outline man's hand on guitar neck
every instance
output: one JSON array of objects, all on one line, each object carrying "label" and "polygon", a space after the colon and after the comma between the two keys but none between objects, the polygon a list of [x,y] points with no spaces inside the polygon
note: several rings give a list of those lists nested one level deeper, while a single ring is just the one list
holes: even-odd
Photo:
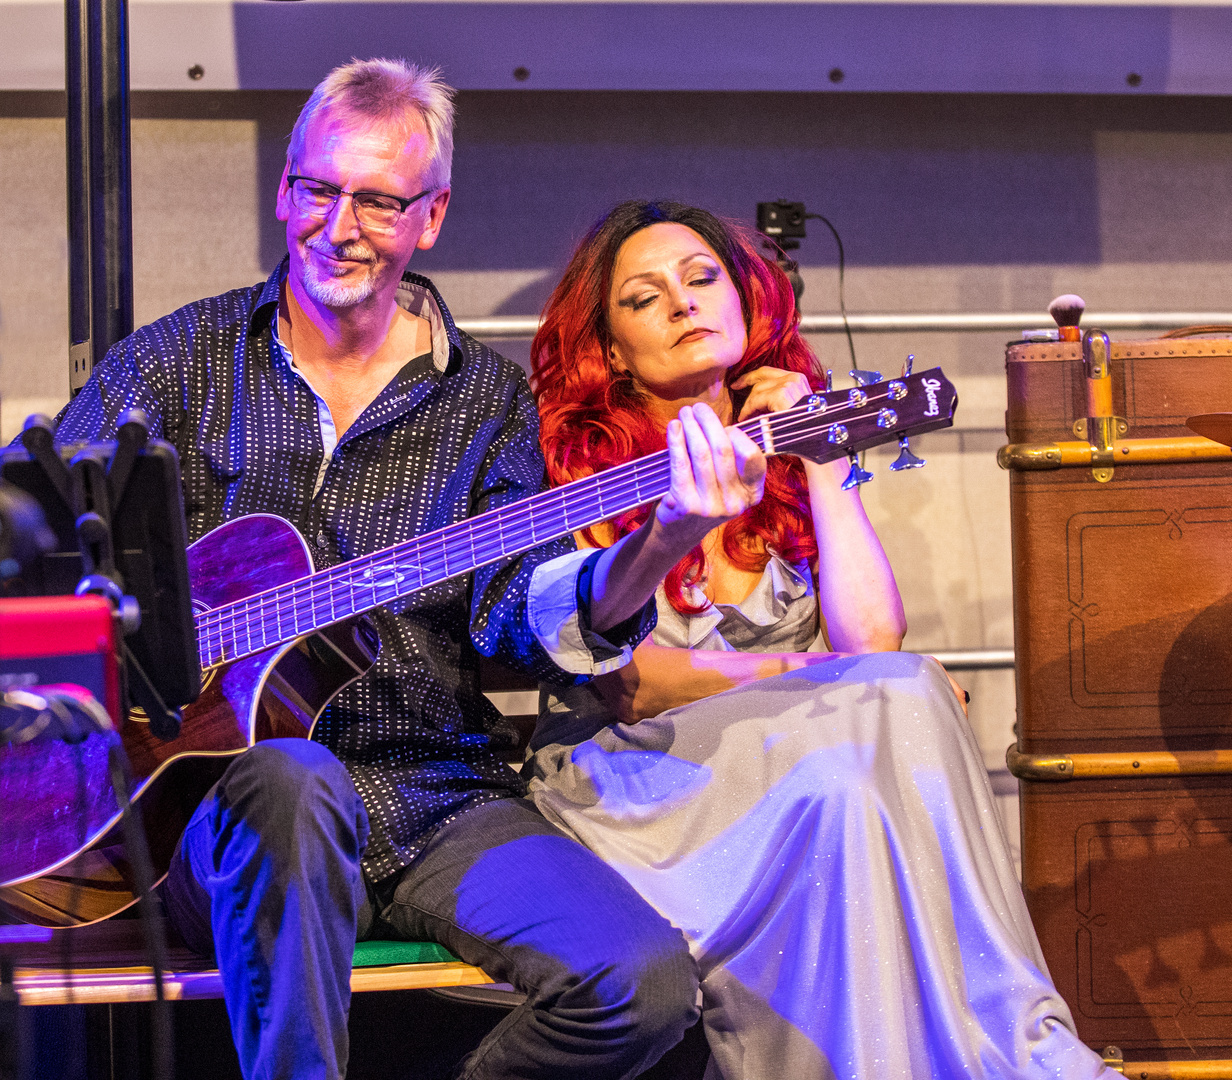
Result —
[{"label": "man's hand on guitar neck", "polygon": [[667,436],[672,485],[647,523],[606,550],[596,566],[592,583],[591,626],[600,633],[630,617],[646,603],[669,570],[713,529],[760,502],[764,488],[766,457],[740,429],[726,427],[705,403],[682,407],[678,417],[668,425]]}]

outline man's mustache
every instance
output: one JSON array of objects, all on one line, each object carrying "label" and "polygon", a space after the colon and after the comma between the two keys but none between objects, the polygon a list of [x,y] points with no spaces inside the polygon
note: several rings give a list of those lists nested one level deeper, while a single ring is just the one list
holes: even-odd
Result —
[{"label": "man's mustache", "polygon": [[358,241],[354,241],[335,246],[323,237],[317,236],[306,241],[306,246],[313,251],[333,258],[370,263],[375,262],[375,254],[364,244]]}]

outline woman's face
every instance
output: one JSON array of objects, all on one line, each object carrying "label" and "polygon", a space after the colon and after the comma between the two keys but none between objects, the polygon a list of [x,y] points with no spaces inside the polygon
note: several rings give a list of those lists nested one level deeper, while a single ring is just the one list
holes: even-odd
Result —
[{"label": "woman's face", "polygon": [[742,358],[748,341],[739,293],[720,259],[699,234],[679,223],[657,223],[634,233],[620,248],[614,265],[607,314],[611,345],[611,361],[615,370],[630,373],[641,390],[667,401],[687,399],[710,400],[723,391],[723,375]]}]

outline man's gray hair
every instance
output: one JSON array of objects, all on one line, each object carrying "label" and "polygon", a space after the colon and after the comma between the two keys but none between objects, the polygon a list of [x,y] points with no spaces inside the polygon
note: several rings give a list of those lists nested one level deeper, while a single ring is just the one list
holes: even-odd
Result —
[{"label": "man's gray hair", "polygon": [[316,87],[300,113],[291,134],[288,155],[290,163],[298,162],[302,156],[306,128],[309,121],[324,109],[340,110],[362,121],[403,121],[412,107],[423,118],[428,134],[430,159],[423,178],[432,191],[447,187],[450,183],[453,146],[454,90],[445,83],[438,68],[422,67],[408,61],[378,58],[363,61],[355,59],[332,70]]}]

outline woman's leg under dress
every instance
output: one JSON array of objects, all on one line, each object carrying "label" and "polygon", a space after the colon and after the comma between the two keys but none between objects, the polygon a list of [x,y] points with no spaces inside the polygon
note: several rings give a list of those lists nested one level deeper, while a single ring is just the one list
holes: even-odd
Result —
[{"label": "woman's leg under dress", "polygon": [[886,653],[830,661],[708,699],[633,726],[615,725],[577,747],[549,746],[537,754],[533,797],[545,814],[597,852],[686,934],[702,975],[703,1016],[713,1053],[712,1074],[734,1080],[781,1076],[870,1080],[940,1078],[1095,1078],[1105,1072],[1101,1059],[1077,1040],[1069,1011],[1051,984],[1012,864],[981,757],[945,676],[935,662],[909,654]]}]

